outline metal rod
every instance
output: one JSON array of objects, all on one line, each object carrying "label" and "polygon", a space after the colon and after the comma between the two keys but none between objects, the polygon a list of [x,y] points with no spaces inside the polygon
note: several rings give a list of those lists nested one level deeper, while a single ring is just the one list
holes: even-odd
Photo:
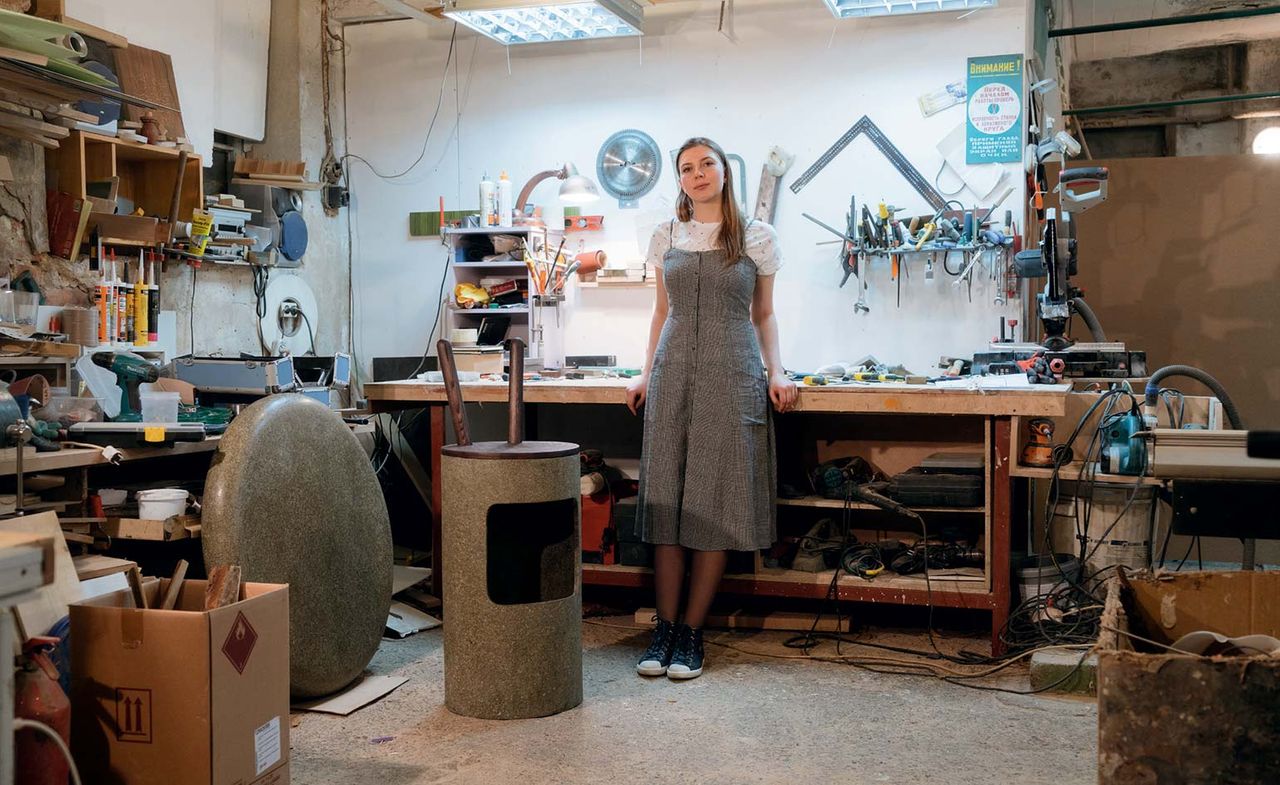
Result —
[{"label": "metal rod", "polygon": [[454,358],[452,345],[447,339],[440,339],[437,344],[437,359],[442,376],[459,446],[467,446],[471,444],[466,414]]},{"label": "metal rod", "polygon": [[523,382],[525,342],[519,338],[508,338],[505,343],[509,356],[509,395],[508,444],[514,446],[523,443],[524,431]]},{"label": "metal rod", "polygon": [[1067,28],[1052,29],[1048,33],[1049,38],[1064,37],[1149,28],[1253,17],[1280,13],[1280,6],[1266,7],[1183,15],[1168,17]]},{"label": "metal rod", "polygon": [[1240,101],[1248,101],[1280,98],[1280,91],[1267,92],[1168,100],[1170,101],[1140,103],[1136,104],[1103,106],[1069,109],[1064,110],[1063,115],[1078,116],[1135,111],[1140,110],[1166,108],[1188,105],[1194,105]]}]

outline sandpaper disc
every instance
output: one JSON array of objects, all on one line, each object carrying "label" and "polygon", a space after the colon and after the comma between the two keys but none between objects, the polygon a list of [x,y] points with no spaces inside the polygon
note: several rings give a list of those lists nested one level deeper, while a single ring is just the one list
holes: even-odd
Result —
[{"label": "sandpaper disc", "polygon": [[289,584],[291,693],[296,697],[314,697],[340,690],[360,675],[379,645],[391,601],[393,553],[388,515],[382,493],[365,451],[336,412],[299,394],[278,394],[256,401],[235,419],[224,434],[206,480],[202,519],[203,550],[207,568],[220,564],[240,564],[245,581]]}]

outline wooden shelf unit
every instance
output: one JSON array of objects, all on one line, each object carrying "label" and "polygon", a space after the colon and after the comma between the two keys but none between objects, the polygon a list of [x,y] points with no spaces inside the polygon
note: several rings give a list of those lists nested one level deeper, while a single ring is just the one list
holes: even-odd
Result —
[{"label": "wooden shelf unit", "polygon": [[[452,275],[452,284],[468,283],[478,286],[481,279],[492,276],[516,279],[529,294],[534,291],[532,276],[524,261],[481,262],[455,262],[459,239],[500,235],[523,236],[532,244],[535,237],[546,243],[547,235],[541,227],[520,226],[516,227],[480,227],[446,228],[442,236],[448,250],[448,262]],[[528,302],[519,307],[466,309],[456,307],[450,286],[447,303],[441,314],[442,325],[441,334],[447,338],[453,329],[479,328],[481,318],[506,317],[511,320],[505,337],[519,337],[526,343],[526,357],[533,358],[536,352],[532,308]]]},{"label": "wooden shelf unit", "polygon": [[[81,199],[87,197],[87,182],[119,178],[119,195],[130,200],[148,216],[159,218],[161,227],[166,227],[177,173],[178,149],[139,143],[75,129],[59,148],[46,153],[51,170],[57,174],[56,188]],[[200,156],[188,153],[178,211],[179,220],[190,220],[193,210],[203,207],[203,171]]]}]

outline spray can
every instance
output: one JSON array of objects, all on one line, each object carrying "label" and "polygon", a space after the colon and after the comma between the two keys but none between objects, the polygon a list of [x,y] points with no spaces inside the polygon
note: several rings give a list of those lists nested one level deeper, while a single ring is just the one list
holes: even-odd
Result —
[{"label": "spray can", "polygon": [[482,178],[479,191],[480,203],[480,222],[482,226],[491,226],[496,225],[497,204],[496,199],[496,184],[488,178],[487,173]]},{"label": "spray can", "polygon": [[138,272],[139,272],[134,294],[134,345],[140,347],[148,345],[148,299],[149,289],[146,283],[146,271],[145,252],[140,252]]},{"label": "spray can", "polygon": [[498,227],[511,227],[513,223],[513,199],[512,184],[506,171],[502,171],[497,185],[498,219]]},{"label": "spray can", "polygon": [[158,326],[160,305],[158,279],[156,273],[155,253],[151,252],[151,266],[148,281],[148,317],[147,321],[148,329],[148,341],[153,344],[158,342]]}]

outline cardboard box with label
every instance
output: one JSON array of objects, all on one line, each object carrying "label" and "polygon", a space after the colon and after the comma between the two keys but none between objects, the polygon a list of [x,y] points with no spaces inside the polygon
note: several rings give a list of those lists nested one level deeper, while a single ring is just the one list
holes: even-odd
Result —
[{"label": "cardboard box with label", "polygon": [[[107,782],[134,785],[286,785],[289,781],[289,610],[287,585],[246,583],[239,602],[209,611],[204,610],[205,581],[183,583],[175,610],[137,609],[128,590],[71,605],[73,753],[85,782]],[[159,603],[169,581],[152,581],[144,587],[149,605]]]}]

